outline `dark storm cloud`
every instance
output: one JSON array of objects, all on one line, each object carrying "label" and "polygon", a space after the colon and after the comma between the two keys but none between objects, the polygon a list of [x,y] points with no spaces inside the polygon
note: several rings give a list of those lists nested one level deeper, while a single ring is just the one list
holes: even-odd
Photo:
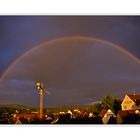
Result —
[{"label": "dark storm cloud", "polygon": [[[99,100],[105,95],[110,94],[116,95],[120,97],[127,90],[134,89],[139,87],[140,77],[140,64],[136,61],[126,53],[112,47],[93,40],[81,39],[76,38],[74,39],[68,39],[45,45],[32,51],[26,55],[12,67],[9,71],[5,76],[4,79],[11,82],[3,84],[5,86],[0,89],[8,94],[9,94],[8,90],[10,91],[11,92],[9,96],[17,94],[17,98],[12,97],[11,101],[12,100],[16,101],[17,100],[26,103],[31,104],[30,99],[35,104],[37,104],[37,97],[35,96],[38,92],[36,89],[35,84],[38,80],[44,82],[46,87],[52,94],[49,96],[46,95],[44,101],[46,105],[51,106],[63,105],[84,104],[89,103],[89,99],[92,99],[94,101]],[[8,85],[9,89],[5,89]]]},{"label": "dark storm cloud", "polygon": [[38,92],[36,88],[31,88],[34,87],[35,87],[35,85],[34,81],[26,80],[27,81],[21,80],[2,80],[4,81],[0,81],[0,94],[1,98],[0,102],[1,104],[4,103],[2,104],[9,103],[13,103],[24,104],[35,105],[35,102],[39,102],[38,97],[39,99],[39,95]]},{"label": "dark storm cloud", "polygon": [[[96,44],[94,48],[90,44],[86,44],[87,48],[78,47],[74,49],[69,41],[69,46],[67,44],[63,45],[70,47],[65,49],[61,46],[58,48],[55,47],[51,48],[47,48],[48,54],[45,50],[39,50],[31,55],[31,57],[27,57],[16,66],[13,71],[9,72],[8,76],[12,80],[9,82],[0,83],[0,95],[1,103],[11,101],[16,102],[20,102],[29,104],[33,104],[38,102],[37,92],[34,86],[37,80],[41,80],[48,83],[47,88],[53,93],[52,96],[45,96],[46,104],[52,106],[64,104],[70,104],[77,103],[77,104],[89,102],[89,99],[95,100],[100,98],[103,95],[109,92],[123,94],[123,90],[139,87],[139,82],[140,76],[139,72],[140,70],[139,66],[132,62],[129,58],[114,52],[112,49],[103,49],[102,44]],[[0,74],[18,57],[31,48],[45,41],[66,36],[87,36],[100,38],[117,44],[131,52],[139,58],[140,58],[140,44],[139,40],[140,32],[140,16],[62,16],[0,16]],[[45,77],[41,74],[46,74]],[[41,53],[41,57],[38,57]]]},{"label": "dark storm cloud", "polygon": [[94,36],[110,41],[119,45],[129,50],[135,54],[140,57],[139,37],[140,35],[140,17],[126,16],[122,17],[118,16],[114,17],[110,16],[1,16],[0,19],[0,57],[1,63],[0,72],[4,71],[12,61],[22,54],[27,50],[40,43],[44,41],[63,36],[71,36],[75,35],[88,36]]}]

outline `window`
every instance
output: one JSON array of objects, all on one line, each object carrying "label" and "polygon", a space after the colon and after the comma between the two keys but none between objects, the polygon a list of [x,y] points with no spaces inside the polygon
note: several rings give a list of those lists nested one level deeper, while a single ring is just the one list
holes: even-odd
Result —
[{"label": "window", "polygon": [[123,109],[127,109],[127,106],[123,106]]},{"label": "window", "polygon": [[132,105],[132,109],[133,108],[136,106]]}]

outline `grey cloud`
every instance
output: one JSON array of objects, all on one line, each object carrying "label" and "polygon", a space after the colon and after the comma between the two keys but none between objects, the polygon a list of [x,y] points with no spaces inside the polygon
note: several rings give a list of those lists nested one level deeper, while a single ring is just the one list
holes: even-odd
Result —
[{"label": "grey cloud", "polygon": [[[138,89],[140,81],[140,64],[131,57],[124,53],[119,51],[112,47],[99,42],[93,40],[91,41],[85,39],[81,40],[81,39],[76,38],[74,39],[68,39],[63,41],[59,41],[36,49],[24,57],[16,64],[10,70],[5,77],[3,82],[0,86],[1,94],[8,96],[7,100],[20,101],[27,104],[38,104],[39,97],[35,84],[38,81],[42,81],[45,83],[45,87],[51,92],[51,96],[44,95],[44,104],[48,106],[84,104],[89,102],[89,98],[95,101],[101,100],[101,97],[110,93],[111,93],[120,97],[124,94],[124,90],[129,90],[134,88]],[[4,92],[4,94],[1,93]]]}]

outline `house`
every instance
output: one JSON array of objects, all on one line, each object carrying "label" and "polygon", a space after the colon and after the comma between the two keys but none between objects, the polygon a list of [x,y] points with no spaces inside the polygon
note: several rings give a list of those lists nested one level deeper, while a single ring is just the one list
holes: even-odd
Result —
[{"label": "house", "polygon": [[118,111],[117,116],[117,124],[139,124],[140,122],[140,110],[136,109],[138,110],[122,110]]},{"label": "house", "polygon": [[122,102],[121,106],[122,110],[131,110],[138,109],[140,106],[140,94],[126,94]]},{"label": "house", "polygon": [[116,115],[109,109],[104,109],[100,112],[99,116],[102,118],[102,122],[105,124],[112,124],[116,123]]}]

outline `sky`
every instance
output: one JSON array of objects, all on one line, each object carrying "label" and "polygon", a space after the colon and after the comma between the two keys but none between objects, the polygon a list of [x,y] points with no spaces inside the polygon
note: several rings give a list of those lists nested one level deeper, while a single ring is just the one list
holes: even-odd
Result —
[{"label": "sky", "polygon": [[[139,40],[140,32],[140,16],[0,16],[0,76],[2,77],[5,72],[12,64],[16,59],[21,58],[10,69],[5,75],[0,82],[0,104],[9,103],[13,103],[35,105],[39,105],[39,95],[34,83],[39,80],[44,82],[46,87],[51,93],[51,95],[44,95],[44,105],[49,106],[74,105],[79,104],[85,104],[99,100],[105,95],[112,94],[123,98],[125,89],[130,92],[134,90],[139,93],[140,89],[140,66],[138,62],[140,58],[140,44]],[[132,58],[123,51],[121,51],[109,44],[104,43],[104,41],[114,44],[132,54]],[[47,41],[55,40],[48,44]],[[139,59],[135,62],[134,57],[135,58]],[[100,39],[98,41],[94,38]],[[39,45],[45,43],[44,45]]]}]

